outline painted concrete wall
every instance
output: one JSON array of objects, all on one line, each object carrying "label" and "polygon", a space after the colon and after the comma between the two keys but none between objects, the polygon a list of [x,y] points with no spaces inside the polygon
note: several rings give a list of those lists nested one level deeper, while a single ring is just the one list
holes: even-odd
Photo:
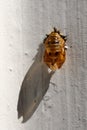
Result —
[{"label": "painted concrete wall", "polygon": [[[0,3],[0,80],[0,123],[0,130],[87,130],[87,0],[37,0],[31,0],[33,1],[27,0],[1,0]],[[25,75],[34,62],[34,58],[37,53],[37,48],[38,50],[39,45],[44,40],[45,34],[50,32],[54,26],[61,30],[63,33],[68,35],[68,40],[67,42],[68,46],[72,46],[72,48],[69,48],[67,52],[67,58],[65,63],[61,69],[56,71],[54,75],[52,76],[50,81],[49,88],[44,98],[30,120],[23,124],[20,123],[22,119],[18,120],[17,117],[17,105],[18,97],[21,86],[23,80]]]}]

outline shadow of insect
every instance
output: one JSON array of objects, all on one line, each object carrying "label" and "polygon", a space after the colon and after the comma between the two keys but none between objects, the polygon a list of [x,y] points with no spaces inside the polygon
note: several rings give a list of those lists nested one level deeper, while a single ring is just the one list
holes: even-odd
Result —
[{"label": "shadow of insect", "polygon": [[44,49],[43,44],[40,44],[38,50],[38,52],[34,58],[34,62],[31,66],[24,78],[23,82],[22,83],[21,89],[19,94],[18,105],[17,104],[18,117],[19,119],[22,115],[23,119],[22,123],[27,121],[33,114],[37,108],[46,92],[48,90],[50,82],[50,80],[51,76],[55,73],[53,71],[49,72],[48,69],[48,68],[42,60],[43,54],[43,50],[44,52],[43,47]]}]

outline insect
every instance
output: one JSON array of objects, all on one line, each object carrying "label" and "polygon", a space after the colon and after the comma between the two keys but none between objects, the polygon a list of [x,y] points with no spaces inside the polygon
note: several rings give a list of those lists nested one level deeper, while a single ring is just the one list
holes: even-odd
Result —
[{"label": "insect", "polygon": [[61,68],[61,67],[65,61],[66,57],[66,51],[67,47],[66,44],[67,36],[64,36],[64,35],[59,32],[61,31],[58,31],[54,26],[54,31],[52,32],[48,35],[47,36],[44,40],[45,49],[44,56],[44,61],[50,69],[54,71],[55,70]]}]

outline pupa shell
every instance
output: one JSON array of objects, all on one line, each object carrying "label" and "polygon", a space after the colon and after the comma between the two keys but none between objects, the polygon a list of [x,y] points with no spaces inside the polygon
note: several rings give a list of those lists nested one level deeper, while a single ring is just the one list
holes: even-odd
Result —
[{"label": "pupa shell", "polygon": [[44,40],[44,44],[45,48],[44,57],[43,56],[44,61],[49,68],[54,71],[55,70],[61,68],[61,67],[65,61],[66,57],[66,40],[67,40],[65,35],[64,37],[64,35],[59,32],[61,31],[57,31],[57,30],[55,27],[53,32],[52,32],[48,35],[47,36]]}]

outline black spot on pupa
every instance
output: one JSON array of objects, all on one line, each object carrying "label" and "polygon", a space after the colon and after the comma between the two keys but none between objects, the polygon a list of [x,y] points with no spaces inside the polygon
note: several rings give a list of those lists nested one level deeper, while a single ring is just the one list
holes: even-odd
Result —
[{"label": "black spot on pupa", "polygon": [[61,32],[54,27],[53,30],[54,28],[54,32],[58,33],[59,35],[60,33]]}]

